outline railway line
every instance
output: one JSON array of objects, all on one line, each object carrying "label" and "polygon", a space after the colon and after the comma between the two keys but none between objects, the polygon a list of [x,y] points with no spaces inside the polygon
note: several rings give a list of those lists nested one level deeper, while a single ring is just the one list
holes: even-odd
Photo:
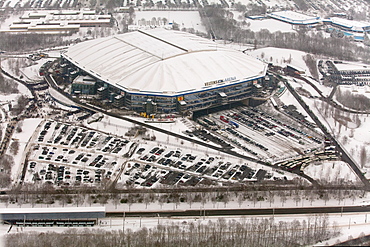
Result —
[{"label": "railway line", "polygon": [[106,217],[123,217],[124,213],[126,217],[188,217],[211,216],[220,216],[243,215],[273,215],[308,214],[316,214],[339,213],[370,212],[370,204],[365,206],[347,206],[325,207],[314,207],[280,208],[273,208],[251,209],[207,209],[182,210],[168,211],[149,211],[141,212],[137,211],[121,212],[106,212]]}]

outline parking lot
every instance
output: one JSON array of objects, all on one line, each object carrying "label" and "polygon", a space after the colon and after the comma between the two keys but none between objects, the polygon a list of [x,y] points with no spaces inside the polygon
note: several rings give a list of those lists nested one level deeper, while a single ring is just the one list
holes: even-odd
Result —
[{"label": "parking lot", "polygon": [[202,117],[197,120],[203,130],[196,130],[185,133],[191,136],[197,136],[206,141],[212,141],[226,148],[234,148],[239,150],[249,156],[269,161],[273,163],[282,159],[286,159],[312,152],[323,148],[323,141],[324,137],[314,131],[286,116],[282,117],[278,117],[255,108],[245,107],[240,107],[235,109],[220,112]]},{"label": "parking lot", "polygon": [[160,142],[152,142],[132,137],[128,139],[81,127],[59,122],[46,121],[31,141],[29,153],[27,157],[27,167],[24,181],[28,183],[46,183],[60,187],[85,185],[92,186],[109,186],[109,185],[142,187],[175,186],[193,186],[201,184],[206,185],[258,181],[269,179],[280,180],[284,179],[284,174],[274,172],[271,168],[255,164],[248,164],[238,159],[202,150],[161,144]]},{"label": "parking lot", "polygon": [[[246,164],[237,164],[237,162],[231,162],[219,156],[215,156],[191,153],[178,149],[173,149],[169,147],[159,146],[146,148],[140,147],[133,156],[134,162],[130,162],[122,176],[122,180],[138,185],[149,187],[153,186],[155,183],[163,185],[167,185],[192,186],[200,184],[205,184],[207,185],[221,183],[239,182],[256,181],[266,179],[270,179],[274,176],[272,172],[268,172],[262,168],[251,167]],[[258,171],[264,171],[262,176],[258,175]],[[276,179],[282,179],[282,176],[278,176]]]},{"label": "parking lot", "polygon": [[25,181],[41,181],[61,186],[78,185],[82,183],[89,184],[94,184],[111,180],[112,175],[118,173],[126,160],[122,157],[137,145],[129,140],[106,135],[102,133],[75,126],[69,124],[54,122],[46,122],[33,144],[31,153],[28,157],[28,167]]}]

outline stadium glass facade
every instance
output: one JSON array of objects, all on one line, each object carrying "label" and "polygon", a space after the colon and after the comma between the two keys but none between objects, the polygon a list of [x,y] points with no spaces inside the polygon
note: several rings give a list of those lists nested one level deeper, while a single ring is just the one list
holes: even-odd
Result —
[{"label": "stadium glass facade", "polygon": [[[266,74],[267,66],[261,61],[241,52],[189,33],[174,30],[156,29],[141,30],[89,41],[74,45],[61,54],[61,68],[63,68],[63,76],[68,82],[76,84],[77,76],[84,77],[91,77],[95,80],[96,98],[111,103],[116,107],[123,107],[137,112],[156,113],[183,113],[211,108],[244,100],[252,97],[255,85],[262,81]],[[120,102],[115,102],[118,98]]]},{"label": "stadium glass facade", "polygon": [[144,94],[125,92],[125,106],[130,109],[139,112],[146,111],[143,107],[144,103],[149,99],[150,99],[157,104],[157,111],[161,113],[183,112],[188,111],[195,111],[243,100],[251,97],[253,93],[253,83],[260,83],[263,77],[250,81],[240,82],[240,83],[206,90],[193,92],[185,94],[180,94],[172,96]]},{"label": "stadium glass facade", "polygon": [[[231,83],[208,88],[202,90],[192,91],[181,94],[165,95],[153,94],[141,92],[133,92],[119,88],[96,78],[96,83],[95,88],[106,88],[107,92],[101,98],[101,100],[107,100],[114,103],[116,95],[122,95],[124,98],[123,103],[123,107],[138,112],[146,112],[145,105],[149,101],[156,103],[156,107],[157,113],[173,113],[177,112],[182,113],[189,111],[195,111],[227,104],[247,99],[251,97],[254,91],[254,84],[262,82],[264,76],[263,76],[240,82]],[[79,68],[79,73],[72,76],[68,76],[71,84],[77,75],[88,75],[90,74],[80,69]],[[66,60],[62,62],[70,64],[65,71],[74,71],[75,65],[71,64]],[[90,76],[94,78],[91,74]]]}]

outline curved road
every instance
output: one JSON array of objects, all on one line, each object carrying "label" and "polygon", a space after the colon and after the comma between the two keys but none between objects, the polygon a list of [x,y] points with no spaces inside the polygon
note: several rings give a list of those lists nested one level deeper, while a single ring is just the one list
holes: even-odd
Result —
[{"label": "curved road", "polygon": [[[79,102],[76,102],[76,99],[72,98],[72,97],[61,90],[59,88],[49,74],[46,74],[44,78],[49,85],[51,87],[58,91],[58,92],[72,101],[78,106],[82,108],[90,110],[96,112],[101,112],[107,115],[121,119],[135,124],[140,125],[153,130],[185,140],[221,152],[256,163],[267,166],[277,169],[282,170],[282,167],[274,166],[269,163],[241,154],[237,152],[226,149],[222,147],[218,147],[186,136],[171,132],[155,126],[123,116],[111,112],[103,111],[102,109],[95,107],[91,105],[88,106]],[[310,182],[315,186],[319,185],[317,181],[305,174],[295,173],[306,179]]]},{"label": "curved road", "polygon": [[336,146],[337,150],[341,153],[342,157],[342,160],[348,163],[351,167],[358,177],[362,182],[367,190],[370,190],[370,185],[369,181],[358,167],[356,163],[350,155],[343,148],[340,144],[321,122],[317,117],[311,110],[309,107],[297,93],[287,80],[280,76],[279,77],[284,83],[288,89],[311,118],[315,123],[321,130],[327,138],[329,138],[334,145]]}]

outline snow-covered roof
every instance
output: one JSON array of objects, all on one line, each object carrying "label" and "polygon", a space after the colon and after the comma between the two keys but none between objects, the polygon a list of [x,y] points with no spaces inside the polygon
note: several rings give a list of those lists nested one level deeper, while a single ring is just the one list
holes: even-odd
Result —
[{"label": "snow-covered roof", "polygon": [[56,31],[77,30],[81,27],[91,26],[98,25],[109,26],[111,21],[111,15],[98,15],[93,11],[87,11],[81,10],[83,11],[35,11],[37,12],[29,11],[26,12],[20,17],[21,21],[17,21],[10,25],[10,30],[15,31],[34,31],[41,32]]},{"label": "snow-covered roof", "polygon": [[310,16],[300,13],[288,10],[286,11],[273,12],[267,15],[269,16],[269,17],[283,21],[293,24],[300,25],[304,25],[315,24],[321,21],[321,18],[319,17]]},{"label": "snow-covered roof", "polygon": [[196,91],[243,81],[263,77],[266,71],[265,64],[243,53],[220,45],[210,40],[202,38],[192,34],[178,31],[161,29],[153,29],[151,30],[142,30],[84,42],[69,48],[62,56],[82,69],[94,76],[127,91],[167,95],[175,95],[187,92]]},{"label": "snow-covered roof", "polygon": [[49,208],[43,207],[45,208],[3,208],[1,214],[9,214],[30,213],[60,213],[79,212],[105,212],[105,207],[47,207]]},{"label": "snow-covered roof", "polygon": [[91,85],[95,84],[95,80],[91,77],[87,75],[86,76],[80,75],[81,76],[77,76],[74,80],[73,83],[80,84]]},{"label": "snow-covered roof", "polygon": [[335,63],[336,68],[340,71],[350,71],[359,70],[357,71],[369,70],[370,68],[370,66],[367,64],[358,63],[350,62],[343,62],[341,63]]},{"label": "snow-covered roof", "polygon": [[329,18],[329,21],[334,24],[345,27],[346,28],[351,29],[351,31],[359,32],[363,32],[366,29],[370,28],[370,23],[363,22],[350,20],[337,17],[336,17]]}]

